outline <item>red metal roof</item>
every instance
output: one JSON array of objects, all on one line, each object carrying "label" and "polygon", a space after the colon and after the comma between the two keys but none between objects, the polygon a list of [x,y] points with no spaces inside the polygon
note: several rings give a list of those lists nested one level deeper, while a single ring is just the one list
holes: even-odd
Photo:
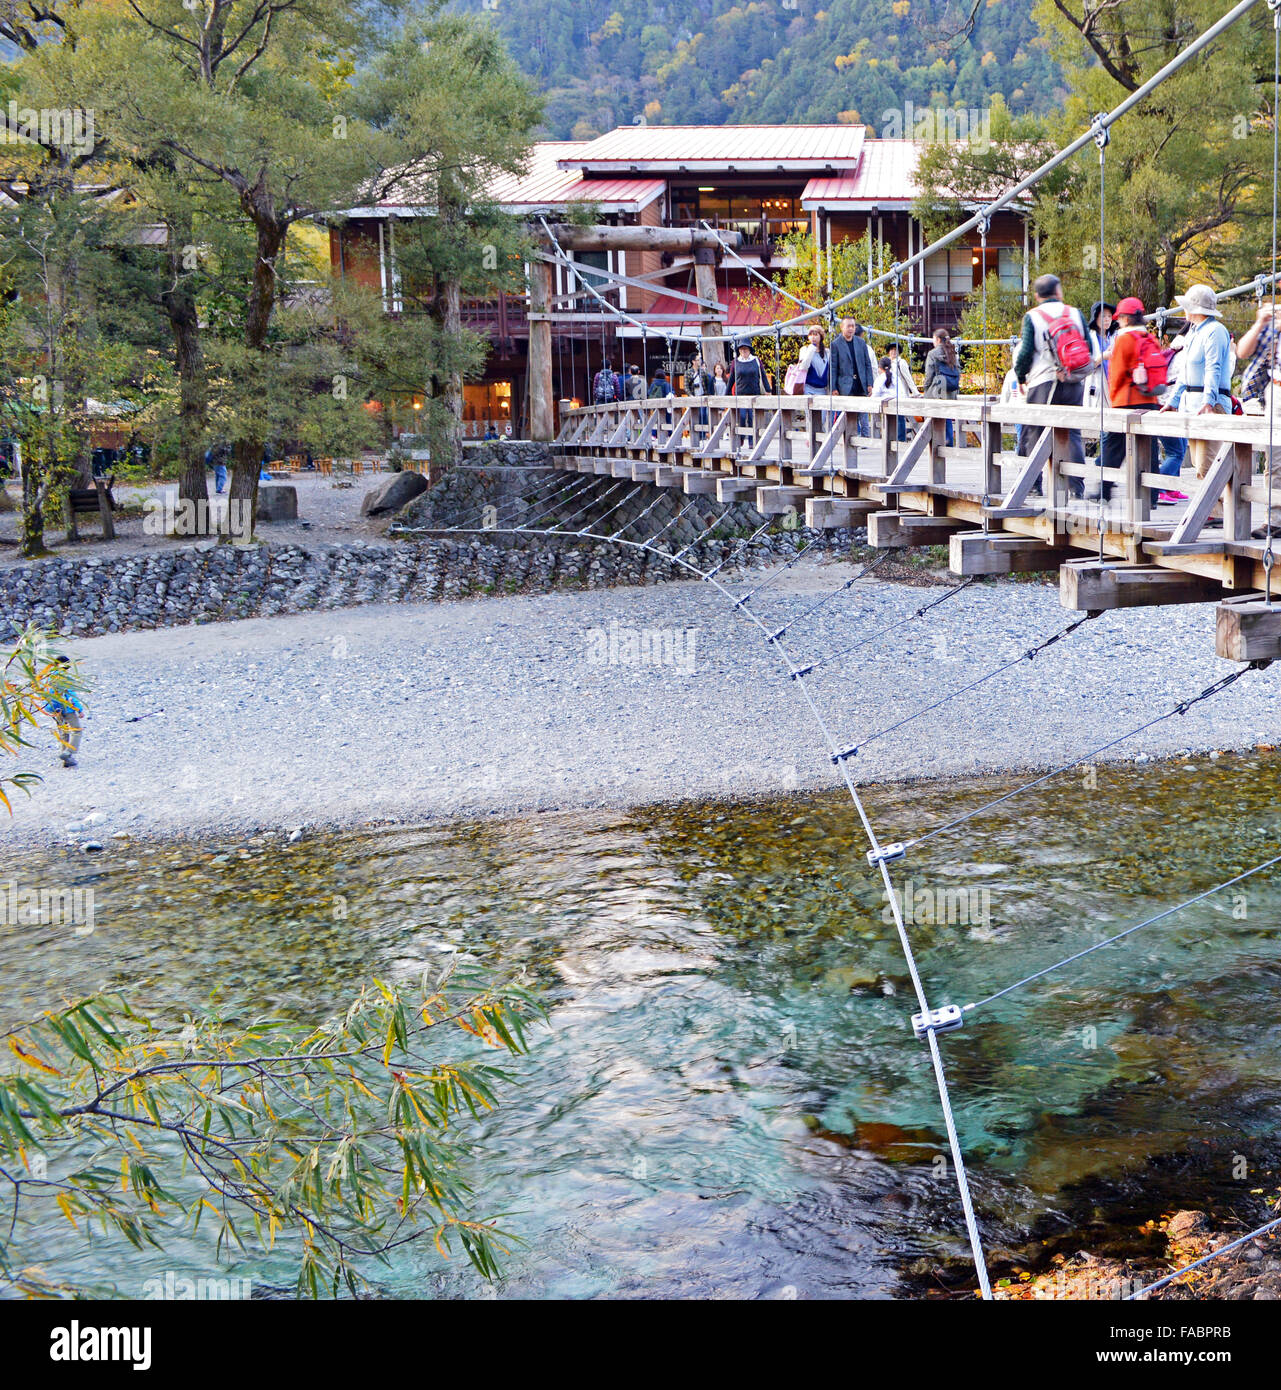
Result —
[{"label": "red metal roof", "polygon": [[802,208],[807,209],[835,210],[868,205],[909,204],[919,195],[915,174],[922,146],[911,140],[869,140],[864,143],[862,156],[856,170],[833,177],[817,177],[810,180],[802,194]]},{"label": "red metal roof", "polygon": [[[738,287],[718,289],[718,296],[727,329],[756,328],[772,323],[773,319],[768,310],[761,308],[761,301],[768,293],[762,289],[759,293]],[[660,295],[646,312],[648,324],[657,328],[674,327],[697,329],[700,322],[695,306],[668,295]]]},{"label": "red metal roof", "polygon": [[594,203],[606,212],[636,212],[665,192],[665,181],[658,178],[621,178],[585,179],[577,166],[564,167],[563,163],[584,147],[580,142],[542,142],[534,146],[529,170],[524,175],[501,175],[488,186],[487,193],[507,211],[517,212],[572,203]]},{"label": "red metal roof", "polygon": [[743,125],[735,126],[622,126],[581,146],[574,154],[562,156],[560,166],[602,171],[617,169],[704,172],[743,169],[759,172],[780,167],[808,169],[851,168],[857,164],[864,140],[864,127],[849,125]]}]

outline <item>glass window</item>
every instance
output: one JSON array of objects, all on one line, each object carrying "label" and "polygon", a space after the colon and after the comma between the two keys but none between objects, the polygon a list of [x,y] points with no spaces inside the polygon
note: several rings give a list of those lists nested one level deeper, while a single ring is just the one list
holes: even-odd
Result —
[{"label": "glass window", "polygon": [[925,259],[924,266],[926,287],[937,293],[962,295],[969,292],[973,285],[973,253],[970,247],[960,247],[937,252]]}]

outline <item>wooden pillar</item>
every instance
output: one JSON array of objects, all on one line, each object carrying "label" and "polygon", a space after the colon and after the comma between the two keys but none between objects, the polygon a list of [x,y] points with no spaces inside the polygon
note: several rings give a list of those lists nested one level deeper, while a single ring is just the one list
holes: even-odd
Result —
[{"label": "wooden pillar", "polygon": [[[701,325],[702,336],[702,354],[705,371],[712,375],[717,362],[724,363],[724,323],[719,313],[703,312]],[[707,303],[719,304],[716,281],[716,254],[713,248],[694,248],[695,291],[699,299]]]},{"label": "wooden pillar", "polygon": [[549,317],[552,294],[552,269],[550,263],[535,258],[530,264],[529,281],[529,430],[531,440],[550,441],[554,438],[552,327]]}]

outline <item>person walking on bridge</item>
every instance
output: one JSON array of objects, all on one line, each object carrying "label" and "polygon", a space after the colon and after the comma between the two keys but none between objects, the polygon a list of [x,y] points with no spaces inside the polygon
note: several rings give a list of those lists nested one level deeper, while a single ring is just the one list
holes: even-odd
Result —
[{"label": "person walking on bridge", "polygon": [[[870,396],[877,375],[870,347],[859,333],[856,318],[847,315],[841,321],[839,334],[833,340],[830,357],[834,384],[836,394],[848,396]],[[870,421],[868,415],[858,414],[856,421],[857,434],[866,437],[870,435]]]},{"label": "person walking on bridge", "polygon": [[[1179,381],[1159,408],[1163,411],[1181,410],[1190,414],[1230,414],[1232,407],[1230,388],[1232,364],[1231,338],[1217,306],[1217,295],[1209,285],[1193,284],[1184,295],[1174,297],[1188,320],[1187,343],[1183,350]],[[1209,470],[1218,445],[1209,440],[1189,439],[1189,451],[1198,480],[1203,479]],[[1220,498],[1216,503],[1209,519],[1221,521],[1223,514]]]},{"label": "person walking on bridge", "polygon": [[[1014,368],[1017,381],[1024,387],[1028,405],[1055,404],[1081,406],[1085,380],[1095,365],[1090,349],[1085,323],[1079,310],[1063,302],[1061,281],[1053,274],[1043,274],[1033,283],[1035,305],[1024,314]],[[1068,431],[1069,461],[1083,465],[1085,458],[1079,428]],[[1033,427],[1024,427],[1019,453],[1026,454],[1041,434]],[[1069,489],[1075,497],[1084,493],[1081,478],[1069,479]],[[1039,484],[1031,491],[1040,492]]]}]

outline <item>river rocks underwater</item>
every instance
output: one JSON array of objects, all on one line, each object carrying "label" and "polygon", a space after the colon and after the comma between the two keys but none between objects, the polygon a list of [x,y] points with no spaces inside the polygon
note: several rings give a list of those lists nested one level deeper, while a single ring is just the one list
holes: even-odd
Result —
[{"label": "river rocks underwater", "polygon": [[[480,1129],[470,1175],[479,1215],[497,1211],[519,1239],[496,1286],[416,1245],[367,1277],[384,1296],[921,1297],[972,1287],[972,1272],[929,1059],[907,1022],[916,1007],[891,916],[845,793],[357,830],[295,840],[274,832],[218,843],[109,841],[98,856],[73,847],[9,857],[5,878],[94,888],[95,930],[0,925],[3,1026],[78,993],[122,989],[163,1019],[205,1005],[228,1015],[323,1018],[373,976],[407,981],[453,957],[530,974],[550,1011]],[[971,1012],[963,1029],[939,1039],[993,1275],[1052,1269],[1057,1256],[1080,1251],[1162,1267],[1161,1218],[1191,1208],[1241,1231],[1263,1220],[1277,1185],[1281,1071],[1281,882],[1271,869]],[[1262,752],[1066,773],[911,851],[893,874],[931,1003],[971,1003],[1270,857],[1281,840],[1281,758]],[[867,788],[868,811],[883,841],[910,839],[1015,787],[1013,778]],[[49,1230],[43,1266],[97,1289],[136,1297],[145,1280],[174,1268],[175,1253],[118,1251],[106,1239],[84,1247],[65,1226]],[[288,1289],[293,1275],[280,1251],[229,1266],[261,1289]]]}]

